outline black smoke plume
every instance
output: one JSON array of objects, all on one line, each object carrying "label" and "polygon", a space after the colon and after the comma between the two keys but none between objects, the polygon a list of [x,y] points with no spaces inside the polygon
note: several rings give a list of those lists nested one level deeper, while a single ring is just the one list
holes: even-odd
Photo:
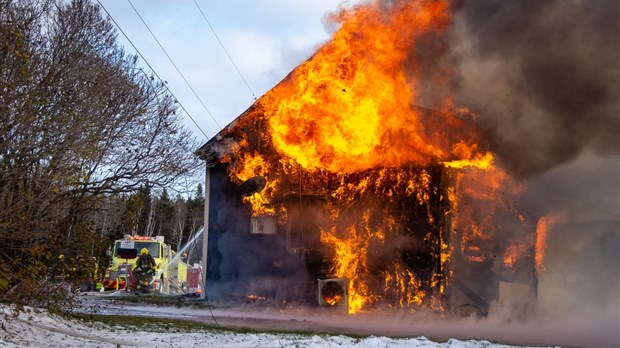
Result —
[{"label": "black smoke plume", "polygon": [[543,173],[559,165],[570,162],[587,150],[601,156],[619,157],[620,152],[620,2],[614,0],[578,1],[471,0],[461,3],[456,13],[454,26],[448,38],[455,77],[456,104],[468,106],[478,116],[494,151],[507,169],[517,176],[524,178]]}]

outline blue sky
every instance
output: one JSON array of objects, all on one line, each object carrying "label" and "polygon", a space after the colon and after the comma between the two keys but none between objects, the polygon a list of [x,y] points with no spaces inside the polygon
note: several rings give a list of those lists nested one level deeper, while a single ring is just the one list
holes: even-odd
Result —
[{"label": "blue sky", "polygon": [[[168,82],[169,88],[208,137],[213,137],[220,129],[213,117],[223,128],[253,103],[253,96],[227,57],[193,0],[130,0],[211,114],[213,119],[192,92],[158,45],[131,6],[129,0],[99,0],[161,78]],[[275,85],[296,66],[310,56],[320,44],[328,40],[331,32],[324,19],[343,5],[351,4],[356,1],[343,2],[336,0],[263,0],[259,1],[239,0],[196,0],[255,95],[259,97]],[[185,122],[200,141],[207,141],[205,137],[187,116]],[[119,41],[130,54],[136,52],[119,31]]]}]

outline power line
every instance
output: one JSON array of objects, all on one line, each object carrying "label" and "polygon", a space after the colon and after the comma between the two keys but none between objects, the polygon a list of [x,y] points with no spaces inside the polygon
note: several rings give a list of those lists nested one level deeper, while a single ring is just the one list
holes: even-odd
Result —
[{"label": "power line", "polygon": [[218,122],[213,115],[206,106],[202,100],[191,86],[188,81],[174,62],[160,42],[147,24],[131,1],[132,0],[127,0],[137,15],[148,30],[152,36],[164,53],[179,74],[185,82],[186,84],[213,120],[221,131],[222,127]]},{"label": "power line", "polygon": [[210,138],[203,130],[175,95],[174,95],[165,82],[157,73],[148,62],[138,49],[119,25],[99,0],[96,0],[97,2],[105,12],[125,38],[131,45],[137,53],[149,68],[162,84],[170,94],[174,97],[176,101],[198,129],[205,137],[207,140]]},{"label": "power line", "polygon": [[204,13],[198,3],[194,0],[194,2],[199,11],[211,30],[215,37],[226,54],[228,58],[236,70],[248,89],[252,95],[253,99],[256,100],[257,98],[255,94],[251,88],[238,67],[228,52],[217,34]]}]

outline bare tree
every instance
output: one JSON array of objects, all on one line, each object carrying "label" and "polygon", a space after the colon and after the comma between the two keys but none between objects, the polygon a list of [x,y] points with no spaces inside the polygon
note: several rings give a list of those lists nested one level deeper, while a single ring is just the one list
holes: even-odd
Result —
[{"label": "bare tree", "polygon": [[[193,197],[188,200],[188,214],[189,232],[189,236],[188,240],[190,240],[199,233],[200,229],[204,226],[204,206],[205,202],[203,189],[201,184],[198,184],[195,192]],[[188,258],[191,262],[197,247],[196,242],[191,248],[189,252]]]},{"label": "bare tree", "polygon": [[146,226],[144,231],[144,235],[148,236],[152,236],[154,233],[156,226],[156,214],[158,214],[158,208],[157,210],[159,200],[156,198],[152,198],[149,203],[148,217],[147,219]]},{"label": "bare tree", "polygon": [[192,154],[198,143],[182,125],[176,103],[162,84],[157,82],[140,68],[137,57],[128,55],[117,45],[115,30],[90,0],[0,0],[0,86],[0,169],[0,237],[3,241],[0,251],[0,293],[8,289],[14,295],[24,289],[25,279],[36,273],[27,267],[43,267],[55,263],[54,255],[60,253],[81,253],[91,249],[97,232],[89,218],[102,206],[101,201],[108,195],[134,192],[141,186],[166,187],[185,175],[191,175],[200,164]]},{"label": "bare tree", "polygon": [[183,235],[184,233],[187,216],[187,203],[182,197],[178,196],[174,203],[174,212],[173,223],[172,236],[176,242],[177,248],[178,252],[182,246]]}]

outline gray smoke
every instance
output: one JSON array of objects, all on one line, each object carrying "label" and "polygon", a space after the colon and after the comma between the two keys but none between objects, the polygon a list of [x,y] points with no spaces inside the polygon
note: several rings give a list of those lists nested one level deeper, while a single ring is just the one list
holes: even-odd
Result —
[{"label": "gray smoke", "polygon": [[558,165],[572,161],[587,149],[600,155],[618,157],[620,153],[620,41],[620,2],[613,0],[586,1],[582,0],[531,1],[509,0],[472,0],[464,2],[456,14],[454,30],[450,33],[448,44],[456,78],[456,104],[466,106],[478,115],[492,147],[507,169],[519,177],[528,177],[545,172]]},{"label": "gray smoke", "polygon": [[[361,334],[425,335],[442,340],[452,337],[481,338],[519,344],[555,344],[581,346],[616,346],[620,343],[617,328],[620,324],[620,255],[620,116],[620,3],[616,0],[469,0],[456,4],[454,26],[446,37],[431,34],[419,40],[412,58],[432,69],[414,72],[421,88],[418,105],[439,108],[444,95],[455,95],[455,105],[467,107],[478,116],[478,122],[499,162],[514,176],[528,180],[528,188],[517,200],[517,206],[534,219],[559,211],[566,212],[567,219],[550,230],[545,265],[547,270],[539,275],[537,315],[525,318],[516,318],[513,313],[493,312],[488,318],[443,322],[433,319],[416,323],[410,314],[393,321],[393,313],[383,316],[336,318],[334,325],[349,325],[348,330],[359,329]],[[238,208],[222,204],[216,220],[224,229],[216,247],[221,255],[243,255],[237,259],[222,259],[218,266],[221,288],[209,291],[236,295],[238,289],[226,286],[256,274],[261,265],[257,260],[268,259],[272,249],[251,244],[240,235],[249,233],[232,212]],[[238,292],[239,296],[255,290],[259,294],[282,288],[277,277],[265,278],[246,286]],[[438,84],[432,68],[438,68],[440,75],[452,70],[455,81],[449,86]],[[283,270],[283,274],[302,274],[298,270]],[[325,323],[334,317],[321,317],[320,322]]]},{"label": "gray smoke", "polygon": [[[620,296],[620,122],[620,3],[616,0],[562,0],[540,1],[505,0],[470,0],[458,3],[454,25],[444,43],[447,48],[443,61],[449,63],[454,74],[455,105],[467,107],[478,116],[478,122],[500,164],[515,177],[527,180],[528,188],[517,200],[521,210],[535,218],[561,211],[566,212],[566,220],[551,229],[547,240],[546,271],[539,274],[537,318],[551,317],[574,328],[577,322],[599,322],[601,317],[617,328],[620,323],[620,314],[617,310]],[[598,330],[581,328],[591,336],[602,335],[605,347],[620,344],[620,338],[616,332],[602,333]],[[552,336],[557,334],[550,329],[546,332]],[[566,337],[577,337],[573,331]],[[598,345],[592,341],[583,345]]]}]

